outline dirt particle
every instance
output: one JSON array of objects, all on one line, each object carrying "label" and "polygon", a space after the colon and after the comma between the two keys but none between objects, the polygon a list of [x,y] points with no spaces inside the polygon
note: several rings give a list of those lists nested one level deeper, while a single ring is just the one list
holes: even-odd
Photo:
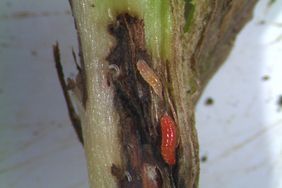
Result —
[{"label": "dirt particle", "polygon": [[263,81],[266,81],[270,79],[271,78],[267,75],[264,75],[262,78]]},{"label": "dirt particle", "polygon": [[210,106],[214,104],[214,100],[210,97],[206,99],[205,104],[205,105]]},{"label": "dirt particle", "polygon": [[203,155],[200,160],[202,161],[200,162],[204,162],[202,163],[207,162],[208,158],[207,155]]},{"label": "dirt particle", "polygon": [[265,20],[261,20],[256,24],[261,25],[265,25],[266,23],[266,21]]},{"label": "dirt particle", "polygon": [[92,3],[90,6],[92,8],[96,7],[94,6],[96,5]]},{"label": "dirt particle", "polygon": [[277,104],[279,108],[279,111],[282,107],[282,95],[281,95],[278,97]]},{"label": "dirt particle", "polygon": [[31,55],[33,56],[37,56],[37,51],[35,50],[31,50]]}]

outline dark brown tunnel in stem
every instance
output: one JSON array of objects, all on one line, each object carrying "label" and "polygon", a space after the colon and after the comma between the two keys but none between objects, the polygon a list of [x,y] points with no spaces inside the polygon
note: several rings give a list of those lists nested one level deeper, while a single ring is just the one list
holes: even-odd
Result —
[{"label": "dark brown tunnel in stem", "polygon": [[125,13],[118,16],[115,22],[108,27],[108,32],[116,38],[116,45],[111,51],[107,58],[110,66],[115,68],[118,73],[111,76],[109,82],[114,88],[114,103],[116,110],[119,114],[120,118],[119,127],[119,136],[123,151],[123,166],[119,167],[113,164],[112,169],[112,174],[116,177],[119,182],[120,187],[124,188],[131,187],[139,187],[154,188],[163,187],[164,184],[174,187],[170,169],[163,160],[160,153],[160,140],[158,120],[153,120],[155,112],[151,112],[151,94],[149,85],[142,78],[138,72],[136,64],[139,59],[144,60],[150,67],[151,61],[151,57],[145,47],[144,24],[142,20]]}]

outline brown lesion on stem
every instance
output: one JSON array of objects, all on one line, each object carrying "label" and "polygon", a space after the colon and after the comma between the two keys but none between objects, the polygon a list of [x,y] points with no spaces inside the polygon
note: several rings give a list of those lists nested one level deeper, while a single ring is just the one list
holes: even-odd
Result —
[{"label": "brown lesion on stem", "polygon": [[[116,67],[119,73],[112,76],[110,81],[115,91],[114,98],[114,102],[116,110],[119,114],[120,118],[120,128],[119,135],[123,152],[123,166],[119,167],[113,163],[111,170],[112,174],[117,178],[120,186],[124,188],[131,187],[144,187],[149,188],[170,187],[174,187],[176,180],[172,175],[173,171],[177,171],[177,164],[173,167],[169,167],[163,160],[160,153],[160,143],[159,120],[154,119],[154,113],[164,113],[162,112],[151,112],[151,106],[152,100],[149,86],[140,75],[137,69],[136,64],[139,59],[144,60],[150,67],[152,59],[146,48],[145,43],[144,24],[143,20],[129,15],[127,13],[117,16],[116,21],[108,26],[108,32],[116,38],[116,45],[111,51],[107,58],[110,67]],[[163,106],[160,110],[165,108],[164,102],[159,103]]]}]

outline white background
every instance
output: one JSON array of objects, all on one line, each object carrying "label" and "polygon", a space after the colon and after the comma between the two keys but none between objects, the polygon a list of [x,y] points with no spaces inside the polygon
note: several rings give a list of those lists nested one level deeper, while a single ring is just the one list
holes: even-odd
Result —
[{"label": "white background", "polygon": [[[83,150],[75,135],[68,118],[66,107],[53,64],[52,47],[56,40],[60,41],[63,64],[66,72],[75,74],[71,51],[72,47],[77,48],[74,25],[67,0],[0,0],[0,188],[87,188],[87,170]],[[275,2],[271,7],[267,7],[268,0],[261,0],[257,6],[253,19],[238,36],[235,46],[226,63],[211,81],[197,107],[197,126],[199,134],[201,157],[205,156],[207,160],[201,164],[201,170],[200,188],[282,188],[282,109],[277,102],[282,93],[282,11],[282,1]],[[214,104],[208,106],[204,103],[209,96],[214,100]],[[270,79],[262,80],[267,75]]]}]

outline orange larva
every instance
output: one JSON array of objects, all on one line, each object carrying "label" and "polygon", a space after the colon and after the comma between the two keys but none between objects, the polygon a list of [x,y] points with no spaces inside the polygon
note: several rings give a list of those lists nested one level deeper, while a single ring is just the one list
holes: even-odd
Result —
[{"label": "orange larva", "polygon": [[167,164],[171,166],[175,164],[176,160],[175,157],[175,153],[177,141],[176,129],[176,125],[174,121],[168,114],[164,114],[161,119],[160,121],[161,129],[161,134],[162,138],[161,141],[161,154],[164,160]]},{"label": "orange larva", "polygon": [[138,60],[137,65],[136,63],[137,69],[142,77],[153,89],[156,94],[161,98],[162,98],[162,86],[161,82],[158,77],[154,72],[148,65],[144,60]]}]

